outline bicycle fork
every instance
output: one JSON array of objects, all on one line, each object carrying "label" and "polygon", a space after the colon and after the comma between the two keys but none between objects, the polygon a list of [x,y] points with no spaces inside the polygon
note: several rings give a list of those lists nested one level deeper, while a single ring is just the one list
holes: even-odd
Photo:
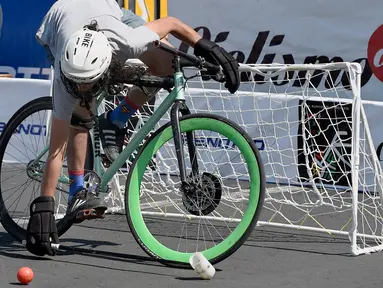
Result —
[{"label": "bicycle fork", "polygon": [[[190,185],[187,180],[185,160],[184,152],[183,148],[184,140],[181,135],[180,123],[179,118],[180,112],[184,116],[190,114],[190,110],[186,105],[184,100],[176,100],[171,110],[171,122],[176,153],[180,174],[181,181],[182,185],[182,191],[187,194],[192,193]],[[195,145],[195,141],[194,136],[192,131],[188,131],[186,134],[186,138],[192,170],[192,179],[197,179],[199,174],[198,169],[198,162],[196,154]]]}]

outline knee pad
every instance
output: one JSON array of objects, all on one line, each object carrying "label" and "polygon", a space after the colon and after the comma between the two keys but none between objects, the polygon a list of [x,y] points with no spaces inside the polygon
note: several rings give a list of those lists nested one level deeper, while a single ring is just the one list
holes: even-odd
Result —
[{"label": "knee pad", "polygon": [[76,128],[82,128],[81,130],[85,129],[86,130],[88,131],[92,129],[94,125],[94,119],[83,119],[78,116],[75,114],[73,114],[71,120],[71,126],[75,127]]}]

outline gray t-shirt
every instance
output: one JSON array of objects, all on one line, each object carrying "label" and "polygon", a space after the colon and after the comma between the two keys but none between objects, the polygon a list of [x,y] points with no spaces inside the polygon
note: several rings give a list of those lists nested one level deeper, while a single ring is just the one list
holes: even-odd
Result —
[{"label": "gray t-shirt", "polygon": [[151,46],[154,40],[159,40],[158,34],[143,26],[134,29],[121,22],[122,12],[120,7],[115,0],[59,0],[53,5],[44,18],[40,27],[36,34],[37,40],[43,45],[47,45],[52,53],[55,59],[60,58],[62,51],[71,35],[85,25],[90,24],[91,20],[96,20],[100,28],[108,38],[115,53],[119,60],[126,60],[129,58],[137,58]]},{"label": "gray t-shirt", "polygon": [[69,119],[77,104],[78,100],[72,97],[66,90],[60,78],[60,73],[57,71],[62,52],[65,47],[67,42],[73,33],[80,29],[85,25],[90,24],[92,20],[96,20],[100,28],[109,40],[115,55],[120,61],[124,62],[131,58],[139,58],[140,55],[152,47],[152,42],[160,39],[158,34],[143,26],[133,28],[124,24],[121,20],[123,14],[120,7],[115,0],[60,0],[55,3],[44,17],[41,25],[36,34],[36,38],[41,45],[48,46],[53,57],[55,70],[53,82],[53,115],[60,119]]}]

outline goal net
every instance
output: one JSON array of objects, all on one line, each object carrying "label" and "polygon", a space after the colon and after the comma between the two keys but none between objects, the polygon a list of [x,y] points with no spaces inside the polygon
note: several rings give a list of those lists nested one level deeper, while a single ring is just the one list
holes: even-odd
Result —
[{"label": "goal net", "polygon": [[[351,245],[351,252],[355,255],[376,251],[383,249],[382,178],[382,171],[375,151],[361,97],[361,66],[357,63],[328,63],[326,64],[299,64],[241,65],[241,87],[235,95],[229,94],[222,84],[212,81],[205,75],[200,75],[187,81],[186,90],[186,102],[192,113],[201,112],[217,114],[229,118],[241,126],[251,137],[258,148],[262,157],[267,182],[266,197],[259,224],[324,232],[332,235],[343,234],[349,237]],[[124,187],[127,169],[122,169],[111,184],[112,189],[106,198],[110,206],[109,212],[123,212]],[[169,168],[177,164],[174,151],[163,151],[156,155],[162,164],[156,167],[158,173],[166,176],[166,187],[175,187],[177,181]],[[220,169],[221,177],[235,181],[247,182],[248,178],[244,166],[238,167],[227,151],[228,156],[220,159],[228,169]],[[168,93],[161,91],[155,101],[144,107],[132,120],[128,126],[128,138],[132,136]],[[248,193],[247,186],[241,184],[234,187],[224,187],[223,198],[229,203],[247,202]],[[152,203],[161,192],[153,187],[153,184],[143,188],[142,193],[150,194]],[[177,212],[166,214],[162,208],[157,212],[176,217],[184,212],[177,208],[177,203],[169,199]],[[213,141],[209,143],[216,149],[225,149],[224,144]],[[166,115],[155,129],[170,120],[170,115]],[[233,221],[238,221],[241,217],[242,210],[235,208],[239,212]],[[188,76],[195,75],[198,71],[191,69],[187,71]],[[154,204],[147,204],[151,209],[147,213],[154,213]],[[114,99],[109,104],[114,105],[119,102]],[[213,163],[206,159],[206,166]],[[219,215],[210,215],[219,219]]]}]

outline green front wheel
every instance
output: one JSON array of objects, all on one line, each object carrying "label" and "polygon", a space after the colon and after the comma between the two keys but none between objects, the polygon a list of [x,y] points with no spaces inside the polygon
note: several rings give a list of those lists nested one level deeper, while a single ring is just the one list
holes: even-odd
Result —
[{"label": "green front wheel", "polygon": [[[258,220],[264,199],[265,187],[265,178],[260,155],[255,143],[241,127],[229,120],[219,116],[207,114],[192,114],[180,118],[181,135],[188,184],[191,188],[186,195],[181,188],[178,164],[172,130],[170,122],[155,131],[145,143],[133,162],[127,178],[125,196],[125,211],[131,231],[137,242],[146,253],[167,265],[179,267],[190,267],[189,260],[193,253],[200,252],[213,264],[220,262],[232,254],[246,241]],[[190,153],[186,131],[192,138],[196,153]]]}]

